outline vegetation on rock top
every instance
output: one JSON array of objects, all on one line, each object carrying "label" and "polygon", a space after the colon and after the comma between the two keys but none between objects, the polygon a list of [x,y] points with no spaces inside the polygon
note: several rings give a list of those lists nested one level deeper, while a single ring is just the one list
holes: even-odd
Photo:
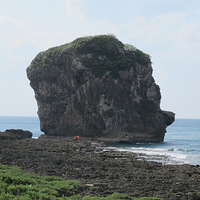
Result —
[{"label": "vegetation on rock top", "polygon": [[144,53],[138,49],[131,45],[126,45],[121,42],[113,35],[98,35],[96,36],[91,36],[78,38],[71,42],[57,47],[51,48],[44,52],[42,52],[35,58],[30,67],[37,67],[38,62],[37,61],[41,62],[41,60],[44,65],[50,56],[51,57],[54,54],[58,54],[62,53],[65,49],[74,48],[76,56],[75,59],[77,62],[81,62],[83,66],[91,70],[95,77],[102,77],[106,72],[110,72],[113,78],[119,78],[119,71],[130,69],[132,66],[134,70],[137,64],[142,65],[148,67],[151,62],[149,55]]}]

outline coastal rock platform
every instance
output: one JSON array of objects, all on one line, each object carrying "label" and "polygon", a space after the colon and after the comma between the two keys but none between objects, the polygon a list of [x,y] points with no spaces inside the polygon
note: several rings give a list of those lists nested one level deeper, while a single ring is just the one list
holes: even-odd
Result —
[{"label": "coastal rock platform", "polygon": [[[160,163],[152,162],[148,162],[144,159],[139,158],[137,154],[125,152],[113,151],[104,151],[104,145],[94,139],[82,138],[78,141],[75,141],[73,137],[57,138],[50,139],[45,137],[40,139],[8,140],[0,141],[0,163],[8,165],[16,165],[20,167],[26,172],[35,173],[39,175],[52,175],[59,176],[65,179],[78,180],[83,184],[82,193],[83,194],[106,196],[117,192],[120,193],[124,193],[134,197],[149,196],[161,198],[169,200],[196,200],[200,199],[200,166],[184,165],[163,165]],[[87,188],[93,186],[91,190]]]}]

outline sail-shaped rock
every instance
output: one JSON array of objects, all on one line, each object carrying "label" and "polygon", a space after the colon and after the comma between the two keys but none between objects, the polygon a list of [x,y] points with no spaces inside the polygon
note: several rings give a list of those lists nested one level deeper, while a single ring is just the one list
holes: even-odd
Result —
[{"label": "sail-shaped rock", "polygon": [[101,35],[95,36],[79,38],[70,43],[57,47],[52,48],[46,51],[39,53],[27,69],[27,73],[31,85],[34,90],[38,106],[38,113],[40,120],[41,129],[47,136],[74,136],[76,135],[100,138],[115,142],[162,142],[166,131],[166,127],[174,121],[174,113],[160,110],[160,104],[161,96],[159,87],[155,82],[152,76],[152,69],[150,56],[130,45],[125,45],[112,35]]}]

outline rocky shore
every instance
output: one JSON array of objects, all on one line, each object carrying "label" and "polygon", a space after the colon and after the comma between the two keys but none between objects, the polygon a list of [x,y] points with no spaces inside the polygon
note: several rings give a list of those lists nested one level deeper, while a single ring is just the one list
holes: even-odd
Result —
[{"label": "rocky shore", "polygon": [[[59,176],[65,179],[78,180],[83,184],[82,193],[83,194],[107,196],[116,192],[123,193],[136,197],[147,196],[162,198],[165,200],[200,200],[200,166],[184,165],[162,165],[161,163],[149,162],[143,159],[139,159],[137,154],[114,151],[105,151],[104,146],[100,142],[93,139],[86,138],[82,138],[78,141],[74,141],[74,137],[60,138],[44,138],[36,139],[14,140],[0,140],[0,163],[8,165],[17,165],[27,172],[33,172],[39,175],[54,175]],[[89,185],[92,189],[88,189]]]}]

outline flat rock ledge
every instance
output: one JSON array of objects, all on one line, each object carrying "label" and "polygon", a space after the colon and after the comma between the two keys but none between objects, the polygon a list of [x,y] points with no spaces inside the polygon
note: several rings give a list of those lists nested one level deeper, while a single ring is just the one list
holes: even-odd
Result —
[{"label": "flat rock ledge", "polygon": [[67,137],[63,138],[59,137],[51,139],[44,137],[40,139],[10,140],[0,140],[0,163],[8,165],[17,165],[27,172],[35,173],[39,175],[55,175],[66,179],[77,180],[82,183],[82,189],[80,195],[95,195],[106,196],[117,192],[127,194],[134,197],[140,197],[145,196],[161,198],[165,200],[196,200],[200,199],[200,166],[186,165],[162,165],[161,163],[151,162],[147,162],[145,159],[139,158],[137,154],[125,152],[113,151],[106,151],[102,143],[91,138],[85,138],[81,137],[79,141],[75,141],[73,137]]},{"label": "flat rock ledge", "polygon": [[0,140],[7,140],[7,139],[12,140],[16,140],[20,139],[18,140],[24,139],[31,138],[33,134],[29,131],[24,130],[20,129],[8,129],[4,132],[0,132]]}]

